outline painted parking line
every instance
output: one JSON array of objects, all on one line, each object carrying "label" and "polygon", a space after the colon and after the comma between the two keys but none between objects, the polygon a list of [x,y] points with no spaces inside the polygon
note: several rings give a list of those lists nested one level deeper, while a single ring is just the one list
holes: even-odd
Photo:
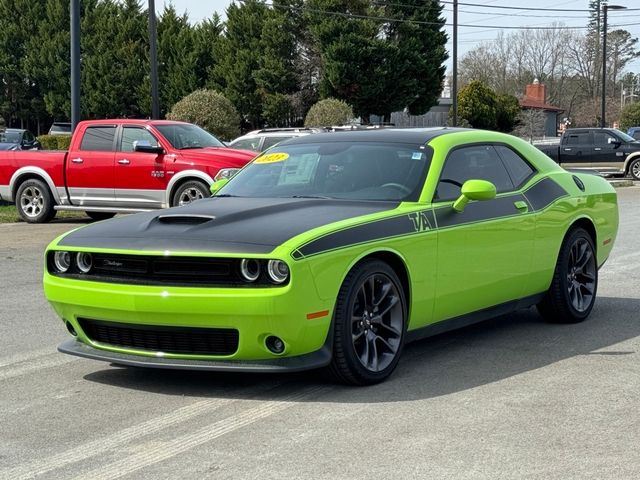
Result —
[{"label": "painted parking line", "polygon": [[139,450],[135,453],[77,476],[76,480],[110,480],[120,478],[144,468],[171,458],[230,433],[291,408],[300,402],[315,398],[332,389],[324,386],[308,388],[275,401],[261,401],[259,405],[247,409],[223,419],[205,426],[191,433],[180,436],[168,441],[157,441],[150,442],[146,445],[141,445]]}]

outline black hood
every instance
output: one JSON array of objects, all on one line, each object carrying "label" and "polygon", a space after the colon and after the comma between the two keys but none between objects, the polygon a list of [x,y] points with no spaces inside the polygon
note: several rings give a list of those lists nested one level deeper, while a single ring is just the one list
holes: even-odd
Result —
[{"label": "black hood", "polygon": [[343,200],[317,199],[216,197],[198,201],[186,206],[125,216],[87,226],[67,235],[60,241],[58,245],[88,248],[109,248],[148,251],[166,250],[192,252],[247,253],[268,253],[292,237],[317,227],[342,220],[396,208],[399,202],[370,202]]}]

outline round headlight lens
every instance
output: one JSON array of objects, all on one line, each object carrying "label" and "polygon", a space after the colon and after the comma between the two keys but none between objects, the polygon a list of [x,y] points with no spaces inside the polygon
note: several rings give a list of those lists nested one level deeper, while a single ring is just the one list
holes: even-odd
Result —
[{"label": "round headlight lens", "polygon": [[284,282],[288,279],[289,273],[289,269],[288,265],[284,262],[280,260],[269,260],[267,268],[268,274],[271,280],[275,283],[279,284]]},{"label": "round headlight lens", "polygon": [[83,273],[87,273],[91,270],[92,266],[92,255],[89,253],[83,253],[85,252],[77,254],[76,263],[79,270]]},{"label": "round headlight lens", "polygon": [[260,275],[260,264],[258,260],[254,259],[242,259],[240,264],[240,268],[241,274],[245,280],[252,282],[256,281]]},{"label": "round headlight lens", "polygon": [[56,251],[54,254],[54,265],[57,270],[61,273],[67,272],[71,265],[71,254],[66,251]]}]

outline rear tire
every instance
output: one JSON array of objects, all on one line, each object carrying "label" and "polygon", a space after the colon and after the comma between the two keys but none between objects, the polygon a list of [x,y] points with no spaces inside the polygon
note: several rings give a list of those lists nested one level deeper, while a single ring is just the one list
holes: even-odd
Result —
[{"label": "rear tire", "polygon": [[636,159],[630,163],[628,172],[631,178],[635,180],[640,180],[640,159]]},{"label": "rear tire", "polygon": [[555,323],[577,323],[586,319],[592,310],[596,297],[598,278],[597,260],[593,240],[587,231],[581,228],[574,228],[568,232],[561,247],[551,285],[544,298],[537,306],[539,312],[547,321]]},{"label": "rear tire", "polygon": [[369,385],[378,383],[386,379],[396,367],[402,351],[407,320],[407,310],[404,291],[397,275],[389,265],[379,260],[368,260],[355,266],[347,276],[338,294],[334,316],[333,341],[333,357],[329,368],[334,377],[343,382],[354,385]]},{"label": "rear tire", "polygon": [[54,218],[56,214],[53,197],[47,185],[43,181],[33,178],[25,181],[19,186],[16,193],[15,202],[20,217],[27,223],[44,223],[48,222]]},{"label": "rear tire", "polygon": [[184,183],[177,188],[173,196],[171,206],[182,206],[187,205],[197,200],[211,196],[209,189],[209,187],[202,182],[197,180],[192,180]]},{"label": "rear tire", "polygon": [[94,221],[100,221],[112,218],[117,214],[113,212],[88,211],[85,211],[86,215],[92,219]]}]

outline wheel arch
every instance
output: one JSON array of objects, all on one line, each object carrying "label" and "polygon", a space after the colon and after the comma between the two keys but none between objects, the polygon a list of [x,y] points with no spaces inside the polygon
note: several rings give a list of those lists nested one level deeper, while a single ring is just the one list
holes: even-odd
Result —
[{"label": "wheel arch", "polygon": [[349,273],[359,264],[367,260],[379,260],[389,265],[394,271],[400,280],[405,296],[407,311],[407,322],[410,317],[412,292],[411,291],[411,279],[408,267],[405,259],[400,253],[394,250],[386,249],[380,249],[371,251],[364,253],[355,259],[349,266],[344,273],[341,283],[342,284]]},{"label": "wheel arch", "polygon": [[175,192],[180,186],[186,182],[193,180],[203,181],[208,187],[214,182],[213,178],[206,173],[198,170],[185,170],[177,174],[172,178],[167,186],[165,196],[165,205],[170,208],[171,204],[171,201]]},{"label": "wheel arch", "polygon": [[30,179],[34,179],[42,181],[46,184],[56,204],[60,204],[61,200],[55,184],[49,174],[41,168],[30,166],[28,167],[23,167],[17,170],[12,176],[9,183],[10,199],[8,200],[15,202],[16,193],[21,184]]},{"label": "wheel arch", "polygon": [[640,159],[640,152],[637,152],[630,154],[625,160],[624,172],[625,176],[629,174],[630,165],[637,159]]},{"label": "wheel arch", "polygon": [[587,216],[583,216],[573,220],[568,227],[565,232],[563,239],[564,240],[571,230],[577,227],[582,228],[589,233],[592,239],[597,255],[598,245],[597,239],[598,239],[596,227],[595,224],[591,218]]}]

